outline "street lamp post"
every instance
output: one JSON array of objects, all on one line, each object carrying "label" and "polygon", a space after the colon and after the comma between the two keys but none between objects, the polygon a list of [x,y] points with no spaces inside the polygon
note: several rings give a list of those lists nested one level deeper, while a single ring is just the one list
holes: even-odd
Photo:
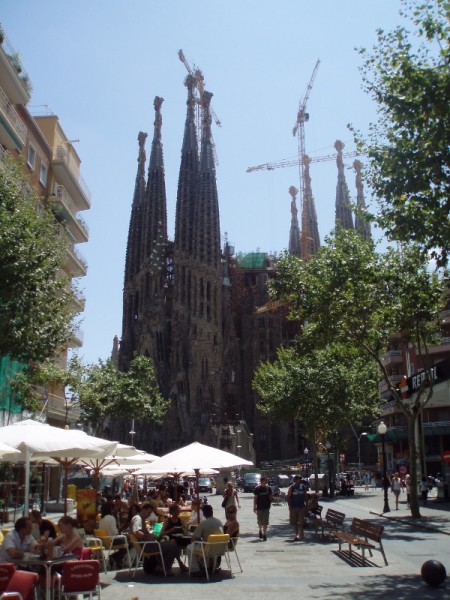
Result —
[{"label": "street lamp post", "polygon": [[384,499],[384,504],[383,513],[390,512],[390,509],[388,501],[388,492],[387,469],[386,459],[385,440],[385,436],[387,431],[387,427],[383,421],[381,421],[378,426],[378,434],[380,435],[382,443],[383,468],[383,477]]},{"label": "street lamp post", "polygon": [[132,423],[130,432],[129,433],[131,437],[131,446],[134,446],[134,440],[135,432],[134,427],[135,421],[136,420],[132,419]]},{"label": "street lamp post", "polygon": [[331,463],[330,454],[331,445],[330,441],[326,441],[325,445],[327,452],[328,469],[329,487],[329,495],[330,497],[334,497],[334,477],[332,473],[332,467]]},{"label": "street lamp post", "polygon": [[366,433],[368,432],[362,432],[358,438],[358,465],[359,473],[358,471],[359,476],[359,480],[361,484],[361,456],[360,445],[361,437],[369,435]]},{"label": "street lamp post", "polygon": [[305,465],[306,477],[308,478],[309,473],[308,464],[308,458],[309,450],[306,446],[304,450],[305,461]]}]

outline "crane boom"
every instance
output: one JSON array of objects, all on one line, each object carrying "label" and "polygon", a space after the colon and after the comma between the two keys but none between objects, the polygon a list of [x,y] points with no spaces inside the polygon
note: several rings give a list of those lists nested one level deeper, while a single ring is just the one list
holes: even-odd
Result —
[{"label": "crane boom", "polygon": [[[250,167],[247,168],[246,172],[249,173],[262,170],[274,170],[278,168],[283,168],[288,167],[295,166],[299,165],[299,158],[294,159],[287,159],[279,161],[267,163]],[[311,158],[311,163],[323,162],[331,160],[336,159],[337,154],[331,154],[327,155],[321,156]],[[357,151],[350,151],[342,154],[343,158],[349,158],[359,156],[362,154]]]}]

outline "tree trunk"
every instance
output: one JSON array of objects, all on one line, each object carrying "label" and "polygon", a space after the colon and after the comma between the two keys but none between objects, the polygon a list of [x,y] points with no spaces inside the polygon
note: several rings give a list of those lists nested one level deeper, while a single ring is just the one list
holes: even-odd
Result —
[{"label": "tree trunk", "polygon": [[417,459],[416,434],[416,424],[418,415],[414,410],[412,413],[408,415],[408,428],[409,450],[410,474],[411,478],[410,485],[410,504],[411,516],[414,518],[421,518],[418,497]]}]

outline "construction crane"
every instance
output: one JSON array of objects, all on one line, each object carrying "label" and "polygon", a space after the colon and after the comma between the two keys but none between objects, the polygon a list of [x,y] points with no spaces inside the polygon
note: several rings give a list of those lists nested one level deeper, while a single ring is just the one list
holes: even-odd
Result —
[{"label": "construction crane", "polygon": [[[199,92],[199,96],[196,100],[197,104],[201,106],[201,98],[204,92],[204,77],[202,72],[197,66],[191,67],[186,59],[181,48],[178,52],[179,59],[184,65],[189,74],[193,77],[195,82],[195,86]],[[217,126],[221,127],[222,126],[221,122],[212,108],[210,107],[211,116],[212,116]]]},{"label": "construction crane", "polygon": [[[249,173],[262,170],[274,170],[278,168],[283,168],[288,167],[295,166],[299,165],[300,157],[295,159],[284,159],[279,161],[253,166],[247,168],[246,172]],[[331,154],[327,155],[309,158],[311,163],[324,162],[336,159],[336,154]],[[350,151],[341,154],[343,158],[347,158],[356,157],[361,155],[361,153],[354,151]]]},{"label": "construction crane", "polygon": [[298,159],[300,190],[300,209],[302,206],[305,193],[305,172],[303,158],[306,153],[305,150],[305,122],[309,120],[309,115],[306,111],[307,104],[314,82],[320,63],[320,59],[318,59],[315,65],[303,99],[299,104],[299,107],[295,124],[293,130],[293,136],[298,138]]}]

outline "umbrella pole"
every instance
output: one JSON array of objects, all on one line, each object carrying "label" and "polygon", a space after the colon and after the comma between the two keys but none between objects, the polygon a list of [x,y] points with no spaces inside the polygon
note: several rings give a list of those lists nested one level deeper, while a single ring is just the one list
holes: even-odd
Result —
[{"label": "umbrella pole", "polygon": [[196,492],[198,504],[197,515],[197,520],[198,518],[197,524],[201,523],[200,522],[200,505],[199,486],[199,469],[194,469],[195,474],[196,478]]},{"label": "umbrella pole", "polygon": [[31,454],[29,448],[26,448],[25,457],[25,486],[24,509],[24,516],[28,517],[29,513],[29,505],[30,483],[30,474],[31,468],[30,470]]}]

